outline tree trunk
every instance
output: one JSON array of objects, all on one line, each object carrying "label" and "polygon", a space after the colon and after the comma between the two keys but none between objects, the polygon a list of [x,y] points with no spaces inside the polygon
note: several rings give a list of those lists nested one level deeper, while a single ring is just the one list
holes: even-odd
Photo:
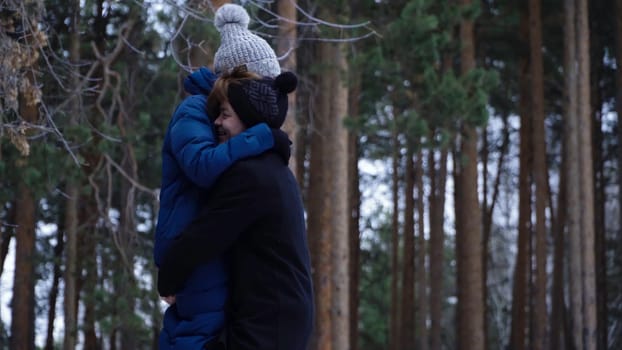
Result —
[{"label": "tree trunk", "polygon": [[33,191],[23,182],[18,185],[18,198],[16,202],[15,264],[13,288],[13,297],[11,305],[11,330],[10,349],[34,350],[35,320],[35,289],[35,218],[36,206]]},{"label": "tree trunk", "polygon": [[[519,82],[520,93],[519,110],[521,122],[520,131],[519,210],[516,260],[514,269],[512,299],[512,320],[510,342],[510,350],[524,350],[526,345],[527,309],[527,283],[528,277],[527,273],[529,244],[529,239],[531,228],[531,200],[530,171],[532,163],[531,119],[528,114],[529,108],[529,94],[528,61],[526,57],[521,57],[520,61]],[[526,33],[528,29],[528,22],[526,16],[521,16],[521,33]]]},{"label": "tree trunk", "polygon": [[[349,228],[350,242],[349,250],[350,302],[350,306],[349,310],[350,314],[350,350],[358,350],[359,299],[360,267],[360,231],[359,226],[361,199],[358,165],[359,155],[359,146],[358,135],[356,131],[351,131],[348,137],[349,143],[348,149],[349,153],[348,161],[349,165],[349,174],[352,174],[348,183],[349,208],[350,218]],[[360,76],[357,72],[352,72],[354,76],[352,80],[354,82],[350,88],[350,92],[348,96],[350,114],[352,118],[359,118],[359,101],[358,97],[361,89]]]},{"label": "tree trunk", "polygon": [[[18,196],[16,200],[15,219],[16,228],[15,233],[15,260],[13,290],[13,299],[11,305],[11,330],[10,349],[34,350],[35,346],[35,272],[36,252],[35,248],[36,234],[36,210],[37,204],[33,191],[24,179],[20,179],[17,188]],[[25,122],[36,124],[38,117],[38,105],[20,93],[19,98],[19,112]],[[32,85],[36,84],[33,71],[29,70],[26,77]],[[29,166],[28,159],[21,159],[22,164],[16,166],[23,168]],[[37,69],[36,65],[28,68]]]},{"label": "tree trunk", "polygon": [[555,224],[552,231],[554,235],[553,279],[552,283],[551,298],[550,337],[549,350],[563,349],[564,329],[563,325],[565,321],[563,317],[565,305],[564,300],[564,262],[565,242],[564,237],[566,217],[565,218],[567,201],[566,187],[566,177],[568,176],[567,163],[565,156],[565,151],[562,151],[562,162],[560,176],[559,193],[557,202],[558,204]]},{"label": "tree trunk", "polygon": [[[456,201],[456,254],[457,276],[457,294],[458,298],[457,311],[457,349],[483,349],[485,345],[484,312],[484,305],[482,285],[482,238],[481,215],[478,193],[478,157],[477,146],[478,136],[475,128],[465,124],[462,135],[460,149],[460,157],[454,161],[457,171],[456,190],[459,201]],[[472,19],[463,19],[460,25],[460,42],[462,46],[460,51],[461,69],[461,74],[465,74],[475,67],[475,43]],[[472,0],[461,0],[460,5],[467,6],[472,5]]]},{"label": "tree trunk", "polygon": [[9,202],[9,207],[8,211],[6,215],[5,221],[11,225],[4,225],[4,223],[0,223],[0,278],[4,270],[4,264],[9,251],[11,238],[13,237],[13,226],[15,222],[15,208],[16,204],[15,201]]},{"label": "tree trunk", "polygon": [[66,234],[65,266],[64,285],[64,320],[65,324],[64,331],[64,343],[63,348],[66,350],[71,350],[75,349],[76,345],[77,321],[76,317],[77,313],[77,304],[76,302],[78,297],[76,284],[77,274],[77,229],[78,225],[77,208],[78,203],[77,198],[79,194],[77,188],[73,182],[67,185],[65,192],[67,195],[64,222],[65,220]]},{"label": "tree trunk", "polygon": [[606,219],[606,204],[608,200],[606,190],[608,178],[605,169],[605,157],[603,127],[603,114],[601,110],[604,103],[603,96],[603,87],[598,83],[607,80],[605,66],[605,62],[608,58],[609,54],[605,51],[604,34],[610,28],[604,29],[598,14],[608,13],[604,6],[604,2],[594,2],[590,5],[592,10],[589,17],[590,25],[590,36],[591,50],[593,59],[590,64],[592,69],[590,89],[591,99],[591,113],[594,124],[592,128],[592,144],[594,197],[595,247],[595,269],[597,305],[597,349],[607,349],[608,330],[607,321],[608,316],[607,307],[607,275],[606,234],[607,226]]},{"label": "tree trunk", "polygon": [[[485,319],[485,329],[489,331],[489,302],[487,284],[488,286],[488,268],[491,254],[490,249],[490,238],[492,234],[493,219],[493,215],[500,191],[501,179],[505,177],[503,169],[505,165],[505,161],[510,143],[510,130],[507,120],[507,116],[503,116],[503,140],[499,153],[500,153],[495,172],[496,176],[492,188],[492,192],[490,202],[488,202],[488,166],[489,160],[488,155],[489,151],[488,134],[483,136],[484,150],[482,150],[483,176],[483,188],[484,193],[482,206],[483,240],[483,248],[484,250],[482,267],[483,275],[482,287],[484,291]],[[489,349],[489,345],[487,340],[486,349]]]},{"label": "tree trunk", "polygon": [[[618,230],[615,248],[612,249],[617,257],[622,256],[622,151],[618,151],[617,163],[618,199]],[[622,68],[622,0],[614,0],[615,46],[616,66]],[[618,132],[617,139],[619,147],[622,145],[622,69],[615,69],[615,83],[616,87],[615,104],[617,115],[617,128]],[[622,290],[622,279],[615,282],[615,290],[619,291]]]},{"label": "tree trunk", "polygon": [[[79,221],[83,227],[84,234],[80,236],[79,243],[80,248],[79,257],[84,275],[83,287],[82,288],[84,311],[82,325],[84,349],[90,349],[97,350],[101,348],[95,329],[97,304],[96,294],[99,277],[97,266],[99,258],[96,248],[97,242],[101,240],[97,225],[97,215],[96,199],[91,195],[81,196],[81,202],[86,204],[81,206],[79,216]],[[157,323],[158,329],[161,323]]]},{"label": "tree trunk", "polygon": [[457,340],[456,349],[482,349],[485,343],[483,293],[482,286],[482,263],[481,216],[477,193],[477,130],[466,126],[459,156],[456,160],[458,174],[455,180],[457,196],[456,207],[456,238],[457,294],[458,298],[457,311]]},{"label": "tree trunk", "polygon": [[[333,286],[332,282],[332,264],[331,260],[332,246],[330,227],[333,201],[325,201],[331,195],[328,188],[331,172],[328,156],[330,150],[326,136],[330,128],[330,102],[331,84],[333,80],[328,78],[324,72],[320,72],[313,78],[318,87],[315,98],[316,113],[313,117],[314,124],[312,130],[310,146],[309,182],[308,195],[308,236],[312,259],[314,289],[316,302],[315,328],[312,349],[317,350],[332,350],[332,329],[331,306]],[[317,43],[317,58],[319,62],[330,62],[331,58],[328,43]]]},{"label": "tree trunk", "polygon": [[428,305],[426,270],[426,256],[427,252],[425,234],[425,218],[424,197],[425,195],[423,181],[423,153],[419,151],[415,167],[415,186],[417,190],[417,199],[416,203],[417,209],[417,219],[418,234],[416,254],[416,275],[417,299],[416,328],[419,332],[418,340],[413,348],[421,350],[429,350],[427,325]]},{"label": "tree trunk", "polygon": [[447,159],[448,151],[444,149],[440,151],[440,156],[437,162],[435,158],[436,151],[430,150],[428,157],[428,172],[431,184],[429,197],[430,249],[429,275],[430,285],[429,299],[430,309],[430,350],[438,350],[442,349],[442,310],[444,295],[444,279],[440,276],[444,276],[444,241],[445,236],[444,229],[444,212],[447,169]]},{"label": "tree trunk", "polygon": [[597,342],[596,315],[596,297],[595,258],[594,208],[592,147],[591,136],[592,132],[590,94],[590,64],[588,10],[587,0],[577,0],[576,6],[577,26],[577,49],[578,77],[577,85],[579,90],[577,95],[578,99],[578,125],[579,157],[581,164],[579,175],[581,183],[580,201],[583,205],[581,213],[581,237],[583,253],[582,276],[584,319],[585,349],[590,350],[596,349]]},{"label": "tree trunk", "polygon": [[[622,69],[619,68],[622,67],[622,0],[615,0],[614,19],[615,17],[615,39],[616,65],[618,68],[615,73],[616,89],[616,110],[618,117],[618,145],[622,145]],[[622,225],[622,152],[618,152],[618,221],[618,225]],[[618,250],[615,252],[618,256],[622,255],[622,229],[618,228]],[[622,290],[620,287],[621,283],[618,283],[618,290]]]},{"label": "tree trunk", "polygon": [[546,270],[547,252],[547,229],[546,224],[547,190],[547,170],[545,137],[543,72],[541,16],[540,0],[529,0],[529,32],[530,54],[530,89],[531,103],[530,114],[533,120],[532,126],[533,162],[532,174],[535,185],[535,253],[534,310],[535,322],[532,330],[534,342],[530,347],[535,350],[542,350],[547,348],[547,311],[546,300],[547,274]]},{"label": "tree trunk", "polygon": [[408,140],[406,156],[404,206],[403,252],[402,275],[402,289],[400,308],[401,315],[400,320],[401,333],[400,349],[415,349],[415,285],[414,281],[415,269],[415,246],[414,233],[415,200],[414,196],[415,180],[415,168],[413,146],[414,141]]},{"label": "tree trunk", "polygon": [[[279,0],[277,3],[277,14],[284,19],[279,21],[279,27],[276,53],[278,57],[286,57],[281,62],[282,68],[287,71],[296,71],[296,48],[297,44],[296,11],[296,0]],[[298,153],[297,150],[299,144],[303,141],[300,133],[296,116],[296,94],[295,91],[287,95],[289,106],[287,115],[282,129],[289,135],[293,142],[291,156],[289,163],[290,168],[298,180],[301,179],[302,172],[295,166],[299,163],[296,158]]]},{"label": "tree trunk", "polygon": [[[482,167],[482,190],[483,192],[481,205],[482,221],[482,245],[483,249],[482,258],[482,285],[484,305],[484,328],[488,334],[489,328],[489,305],[488,284],[488,273],[490,241],[490,231],[492,228],[492,220],[488,221],[489,203],[488,204],[489,190],[488,177],[489,157],[488,127],[487,126],[482,129],[482,150],[480,151],[480,155]],[[484,346],[486,346],[481,350],[488,350],[488,342],[486,338]]]},{"label": "tree trunk", "polygon": [[[70,178],[67,182],[65,189],[66,196],[64,224],[66,239],[64,283],[64,337],[63,350],[72,350],[76,348],[77,324],[77,303],[78,295],[76,290],[77,268],[77,239],[78,217],[77,213],[78,209],[78,189],[75,180]],[[71,82],[74,89],[80,84],[78,66],[80,59],[80,6],[79,1],[72,1],[71,6],[70,52],[70,60],[73,64],[74,69]],[[75,94],[72,98],[69,125],[76,126],[80,111],[80,102]]]},{"label": "tree trunk", "polygon": [[[5,213],[4,222],[0,222],[0,276],[1,278],[4,268],[4,264],[10,248],[10,242],[13,236],[13,227],[15,223],[15,208],[16,204],[14,200],[8,203],[8,211]],[[5,349],[9,347],[9,342],[2,315],[0,315],[0,349]],[[0,288],[4,287],[0,283]],[[0,159],[1,161],[1,154]]]},{"label": "tree trunk", "polygon": [[581,184],[578,175],[581,167],[579,154],[578,105],[578,73],[576,68],[577,52],[576,21],[575,23],[576,9],[575,0],[566,0],[564,4],[565,14],[565,24],[564,28],[565,38],[564,64],[565,70],[565,90],[567,94],[566,105],[566,133],[564,139],[568,173],[566,177],[567,181],[566,193],[567,197],[567,227],[569,239],[569,291],[573,344],[575,349],[584,349],[583,332],[584,325],[581,277],[582,252],[581,241],[581,215],[582,207],[585,203],[580,204],[580,189]]},{"label": "tree trunk", "polygon": [[[48,307],[47,320],[48,322],[46,335],[45,350],[54,350],[54,329],[56,317],[56,307],[59,290],[59,286],[62,273],[61,266],[64,248],[64,233],[65,229],[61,224],[57,229],[56,240],[56,245],[54,248],[54,264],[52,281],[52,285],[50,289],[48,301]],[[59,222],[63,222],[61,218],[58,218]]]},{"label": "tree trunk", "polygon": [[[123,155],[121,167],[128,178],[122,177],[120,187],[117,206],[120,210],[119,229],[113,237],[121,258],[121,268],[119,272],[122,278],[117,290],[117,294],[125,307],[123,311],[128,317],[121,317],[120,327],[121,333],[121,349],[134,349],[138,347],[138,338],[134,335],[141,330],[134,320],[137,316],[136,304],[140,297],[139,290],[135,273],[137,243],[139,239],[136,231],[137,223],[136,217],[137,197],[137,186],[129,180],[138,178],[138,165],[133,144],[128,142],[123,145]],[[140,114],[134,108],[137,95],[141,93],[133,86],[129,86],[129,94],[124,96],[123,101],[124,107],[117,117],[117,125],[120,135],[124,139],[129,139],[129,131],[135,124],[134,116]],[[127,67],[126,75],[131,76],[132,64],[137,66],[138,62],[132,61]]]},{"label": "tree trunk", "polygon": [[348,132],[344,124],[344,120],[348,115],[348,90],[347,83],[348,67],[343,44],[330,44],[332,60],[335,64],[332,68],[334,79],[332,79],[331,110],[329,117],[331,124],[327,141],[331,145],[328,149],[330,153],[332,180],[330,186],[331,200],[333,207],[331,221],[332,232],[331,237],[333,241],[332,259],[333,297],[332,302],[333,350],[349,350],[349,285],[348,265],[349,239],[349,232],[348,225],[350,221],[348,211],[348,194],[347,189],[349,185],[348,166]]},{"label": "tree trunk", "polygon": [[[598,92],[596,92],[595,108],[591,112],[593,116],[594,125],[593,130],[593,149],[594,219],[595,227],[594,231],[595,235],[594,239],[595,251],[595,271],[597,304],[597,349],[607,349],[607,336],[608,330],[607,323],[607,268],[606,245],[606,204],[608,200],[606,193],[606,181],[604,153],[602,147],[603,143],[602,120],[602,114],[599,110],[603,103]],[[598,87],[593,85],[591,90],[598,90]]]},{"label": "tree trunk", "polygon": [[399,285],[398,281],[399,277],[399,181],[400,177],[398,173],[401,160],[400,151],[401,146],[399,141],[398,134],[397,118],[398,112],[394,111],[395,115],[393,120],[392,131],[393,151],[392,158],[392,211],[391,240],[391,288],[390,311],[389,336],[389,350],[399,350]]}]

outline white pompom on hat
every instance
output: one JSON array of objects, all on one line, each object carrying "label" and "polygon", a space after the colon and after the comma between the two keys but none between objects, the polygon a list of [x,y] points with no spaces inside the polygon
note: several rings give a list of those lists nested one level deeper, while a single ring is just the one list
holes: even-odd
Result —
[{"label": "white pompom on hat", "polygon": [[267,77],[274,78],[282,72],[276,55],[274,51],[264,39],[252,33],[248,29],[250,18],[246,10],[241,6],[234,4],[225,4],[216,11],[214,22],[217,29],[220,33],[221,39],[221,44],[214,57],[214,69],[217,74],[221,74],[239,66],[245,65],[248,71]]}]

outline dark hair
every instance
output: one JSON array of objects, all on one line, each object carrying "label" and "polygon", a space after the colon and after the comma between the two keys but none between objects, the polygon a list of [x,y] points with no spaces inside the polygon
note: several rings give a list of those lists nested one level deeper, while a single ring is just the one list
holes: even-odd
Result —
[{"label": "dark hair", "polygon": [[247,70],[245,66],[238,66],[231,70],[222,74],[215,82],[211,92],[208,97],[207,111],[210,118],[213,121],[217,119],[220,112],[220,107],[221,103],[228,101],[229,87],[232,84],[241,85],[245,81],[255,79],[261,79],[260,76]]}]

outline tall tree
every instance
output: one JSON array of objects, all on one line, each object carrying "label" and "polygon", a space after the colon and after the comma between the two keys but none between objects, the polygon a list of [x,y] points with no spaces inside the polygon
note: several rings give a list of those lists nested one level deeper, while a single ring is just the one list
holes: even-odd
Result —
[{"label": "tall tree", "polygon": [[594,195],[594,226],[595,264],[597,324],[597,349],[603,349],[607,347],[608,330],[607,323],[607,268],[606,237],[607,223],[605,217],[607,198],[607,188],[608,177],[605,170],[606,165],[605,161],[606,153],[605,138],[603,130],[606,128],[603,116],[603,107],[607,86],[607,77],[610,73],[605,70],[608,54],[605,47],[608,35],[607,21],[600,20],[601,13],[609,13],[605,9],[604,3],[600,2],[596,3],[592,2],[589,7],[590,14],[589,18],[590,38],[590,112],[592,116],[592,156]]},{"label": "tall tree", "polygon": [[401,147],[398,129],[397,115],[394,113],[392,127],[392,157],[391,162],[392,166],[391,179],[392,206],[391,235],[391,284],[390,297],[391,302],[389,326],[389,350],[396,350],[400,349],[399,340],[399,332],[400,328],[399,323],[399,232],[399,186],[400,180],[399,171],[401,160]]},{"label": "tall tree", "polygon": [[[532,166],[533,159],[532,155],[531,126],[532,121],[528,114],[530,103],[529,99],[528,58],[523,56],[520,60],[519,67],[519,81],[520,97],[519,102],[520,124],[519,195],[519,204],[517,246],[517,251],[514,269],[513,280],[510,348],[515,350],[524,349],[526,345],[527,309],[527,289],[529,253],[529,238],[531,230],[531,201],[530,170]],[[527,16],[521,16],[520,32],[527,35],[528,23]]]},{"label": "tall tree", "polygon": [[583,349],[583,338],[582,334],[583,328],[581,276],[581,258],[582,252],[580,234],[581,209],[579,192],[580,186],[579,176],[574,175],[580,172],[580,164],[578,152],[578,122],[577,118],[578,108],[578,91],[576,87],[578,80],[575,64],[577,58],[576,45],[576,9],[574,0],[565,0],[564,5],[564,12],[565,18],[564,31],[565,35],[564,58],[566,98],[565,103],[566,124],[564,139],[565,145],[564,150],[565,159],[568,163],[565,169],[568,173],[566,177],[567,215],[566,213],[568,234],[569,286],[570,312],[572,316],[572,328],[571,332],[574,348]]},{"label": "tall tree", "polygon": [[419,151],[416,157],[415,170],[415,186],[417,193],[416,203],[417,223],[417,231],[416,252],[415,256],[417,296],[416,302],[417,306],[416,321],[416,328],[419,332],[418,340],[416,343],[416,348],[422,350],[428,350],[429,346],[428,339],[427,323],[428,317],[428,285],[426,275],[426,258],[427,254],[425,232],[425,210],[424,206],[425,200],[425,194],[423,180],[424,173],[423,164],[423,152]]},{"label": "tall tree", "polygon": [[577,62],[578,109],[577,113],[578,123],[579,158],[581,165],[579,174],[580,178],[580,203],[584,203],[584,207],[581,212],[581,237],[583,252],[582,270],[583,308],[585,342],[584,345],[586,349],[596,349],[597,344],[596,293],[594,205],[593,169],[592,148],[592,131],[590,95],[590,63],[588,11],[588,0],[577,0],[576,4]]},{"label": "tall tree", "polygon": [[[448,149],[443,149],[439,152],[432,149],[428,154],[428,176],[430,180],[430,192],[428,197],[429,207],[430,237],[429,244],[430,256],[429,263],[430,267],[429,270],[430,290],[429,294],[430,314],[430,350],[440,350],[442,347],[442,321],[443,317],[442,310],[443,304],[444,286],[443,279],[437,276],[444,276],[445,252],[444,245],[445,241],[444,222],[445,193],[446,189],[447,167]],[[440,153],[438,161],[436,158],[437,153]]]},{"label": "tall tree", "polygon": [[[622,67],[622,0],[615,0],[614,12],[615,24],[615,41],[616,63],[616,67]],[[617,69],[615,74],[616,88],[616,111],[618,115],[618,148],[622,143],[622,69]],[[622,193],[622,170],[622,152],[618,152],[618,194]],[[622,222],[622,195],[618,195],[618,207],[620,212],[618,222]],[[618,240],[622,242],[622,232],[618,236]],[[622,243],[618,245],[622,247]]]},{"label": "tall tree", "polygon": [[345,126],[344,120],[348,115],[348,74],[349,68],[344,44],[330,44],[334,65],[332,69],[335,81],[332,85],[331,100],[330,132],[328,136],[332,158],[331,162],[332,182],[330,188],[332,195],[333,208],[332,217],[332,237],[334,241],[332,255],[334,288],[333,297],[333,349],[338,350],[345,350],[350,348],[349,343],[350,338],[349,331],[349,295],[349,229],[350,217],[348,203],[349,199],[347,190],[350,178],[349,171],[348,131]]},{"label": "tall tree", "polygon": [[[566,305],[564,301],[564,271],[565,231],[567,196],[566,176],[568,176],[567,161],[562,158],[559,191],[557,202],[557,212],[555,224],[552,228],[554,244],[553,265],[551,295],[551,299],[550,336],[549,349],[553,350],[562,348],[565,331],[564,322],[565,324],[564,311]],[[564,157],[564,151],[562,151],[562,157]]]},{"label": "tall tree", "polygon": [[31,161],[28,157],[30,146],[25,136],[31,133],[30,127],[35,126],[39,121],[39,108],[40,97],[35,72],[38,68],[38,51],[45,44],[37,41],[38,36],[42,34],[38,25],[43,8],[39,3],[27,8],[12,3],[8,3],[6,10],[14,16],[8,20],[15,21],[13,25],[21,29],[14,44],[20,47],[23,54],[13,59],[18,63],[14,73],[23,74],[22,78],[14,75],[14,79],[23,79],[17,97],[18,105],[16,110],[22,122],[26,127],[13,137],[13,142],[21,152],[21,158],[16,161],[15,167],[21,174],[16,187],[17,191],[15,222],[15,262],[13,288],[13,298],[11,307],[11,333],[10,348],[30,350],[35,350],[35,272],[36,252],[35,248],[37,200],[33,186],[37,179],[33,174]]},{"label": "tall tree", "polygon": [[548,191],[546,161],[544,94],[542,46],[541,4],[540,0],[530,0],[528,14],[529,19],[530,85],[529,95],[531,96],[530,111],[533,120],[531,124],[532,129],[533,157],[532,177],[535,184],[535,264],[534,299],[533,304],[535,311],[535,322],[532,329],[534,342],[531,346],[535,350],[542,350],[547,348],[547,311],[546,303],[547,281],[547,229],[546,225],[547,191]]},{"label": "tall tree", "polygon": [[[331,309],[333,286],[331,253],[332,255],[331,222],[332,201],[325,201],[331,196],[329,188],[331,172],[329,154],[330,148],[327,142],[326,136],[330,128],[330,104],[331,82],[322,71],[316,75],[314,81],[318,86],[314,100],[316,108],[313,120],[313,130],[310,141],[309,183],[307,207],[308,215],[308,234],[313,270],[316,315],[312,350],[332,350],[332,324]],[[326,43],[317,43],[317,62],[328,62],[332,59]]]},{"label": "tall tree", "polygon": [[[616,67],[622,67],[622,0],[614,0],[614,31]],[[614,250],[616,256],[622,256],[622,231],[620,223],[622,223],[622,152],[618,151],[617,163],[618,201],[618,233]],[[615,87],[616,85],[615,103],[617,115],[617,143],[620,150],[622,143],[622,69],[615,69]],[[622,290],[622,279],[620,279],[613,284],[618,291]],[[618,337],[617,341],[621,341]]]},{"label": "tall tree", "polygon": [[[350,129],[348,139],[348,148],[349,154],[348,158],[350,179],[348,182],[349,211],[350,215],[349,230],[349,257],[350,305],[349,309],[350,315],[350,350],[359,350],[358,342],[359,336],[360,274],[361,274],[360,267],[361,256],[360,247],[361,242],[360,235],[360,218],[361,196],[358,164],[359,158],[359,134],[357,130]],[[359,73],[352,69],[350,79],[350,90],[348,95],[350,116],[355,120],[360,119],[360,102],[358,97],[361,90],[361,78]]]},{"label": "tall tree", "polygon": [[[32,190],[26,183],[20,183],[19,188],[19,198],[16,203],[15,263],[13,287],[13,298],[11,308],[11,337],[10,348],[17,349],[34,350],[35,322],[34,306],[35,302],[35,226],[36,204]],[[32,113],[36,113],[36,106],[32,106],[28,112],[23,110],[22,115],[28,117]]]},{"label": "tall tree", "polygon": [[[290,71],[296,71],[296,59],[297,31],[296,24],[297,22],[296,9],[297,4],[296,0],[279,0],[277,3],[277,12],[280,17],[278,35],[277,48],[276,52],[278,57],[285,57],[281,63],[283,69]],[[297,169],[297,165],[302,163],[297,161],[298,153],[298,147],[302,142],[302,136],[299,129],[296,113],[296,96],[294,91],[288,95],[288,100],[289,106],[288,111],[283,128],[293,140],[292,149],[289,165],[297,179],[302,179],[302,169]]]},{"label": "tall tree", "polygon": [[[46,350],[54,350],[54,331],[56,319],[56,306],[59,293],[59,288],[62,271],[61,265],[64,248],[64,230],[62,226],[58,226],[56,234],[56,244],[54,248],[53,278],[48,301],[48,310],[46,340],[44,348]],[[62,220],[58,221],[62,223]]]},{"label": "tall tree", "polygon": [[[65,320],[63,350],[75,350],[78,324],[76,319],[77,315],[77,304],[78,298],[76,285],[78,277],[77,273],[78,239],[78,185],[75,179],[69,178],[65,187],[66,196],[64,224],[66,239],[64,280],[64,322]],[[71,88],[75,93],[71,97],[68,126],[75,128],[80,114],[80,103],[78,90],[80,85],[79,63],[80,59],[80,18],[81,18],[79,1],[72,1],[70,13],[69,46],[70,61],[72,69]]]},{"label": "tall tree", "polygon": [[[565,2],[565,14],[566,46],[565,50],[566,86],[569,90],[568,107],[568,150],[569,172],[568,184],[569,208],[567,216],[569,228],[570,244],[570,289],[574,342],[575,348],[595,349],[597,344],[596,333],[596,319],[594,218],[591,127],[590,86],[588,14],[587,2],[583,0]],[[575,203],[581,203],[580,209]],[[572,174],[578,174],[573,178]]]},{"label": "tall tree", "polygon": [[[459,143],[459,150],[458,157],[454,159],[456,178],[456,245],[457,287],[458,303],[456,312],[457,322],[457,349],[463,349],[471,348],[482,349],[485,345],[484,314],[482,282],[482,238],[481,215],[478,193],[478,154],[477,150],[478,134],[475,126],[465,123],[462,127],[462,133]],[[460,73],[465,76],[475,68],[475,42],[472,18],[464,18],[460,24]],[[460,5],[466,7],[472,5],[472,0],[461,0]]]},{"label": "tall tree", "polygon": [[414,194],[415,184],[415,180],[414,141],[409,137],[406,148],[405,181],[403,201],[404,199],[403,251],[401,300],[399,309],[401,314],[399,325],[401,329],[399,333],[401,334],[400,348],[405,349],[415,349],[415,250],[415,198]]}]

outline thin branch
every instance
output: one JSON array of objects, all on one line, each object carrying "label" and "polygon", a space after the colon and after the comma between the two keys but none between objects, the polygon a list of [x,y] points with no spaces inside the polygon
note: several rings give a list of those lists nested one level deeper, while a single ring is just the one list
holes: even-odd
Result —
[{"label": "thin branch", "polygon": [[135,187],[144,192],[157,198],[158,198],[158,194],[157,190],[149,188],[141,184],[136,180],[126,173],[121,166],[112,159],[108,154],[104,154],[105,160],[111,165],[129,182]]}]

